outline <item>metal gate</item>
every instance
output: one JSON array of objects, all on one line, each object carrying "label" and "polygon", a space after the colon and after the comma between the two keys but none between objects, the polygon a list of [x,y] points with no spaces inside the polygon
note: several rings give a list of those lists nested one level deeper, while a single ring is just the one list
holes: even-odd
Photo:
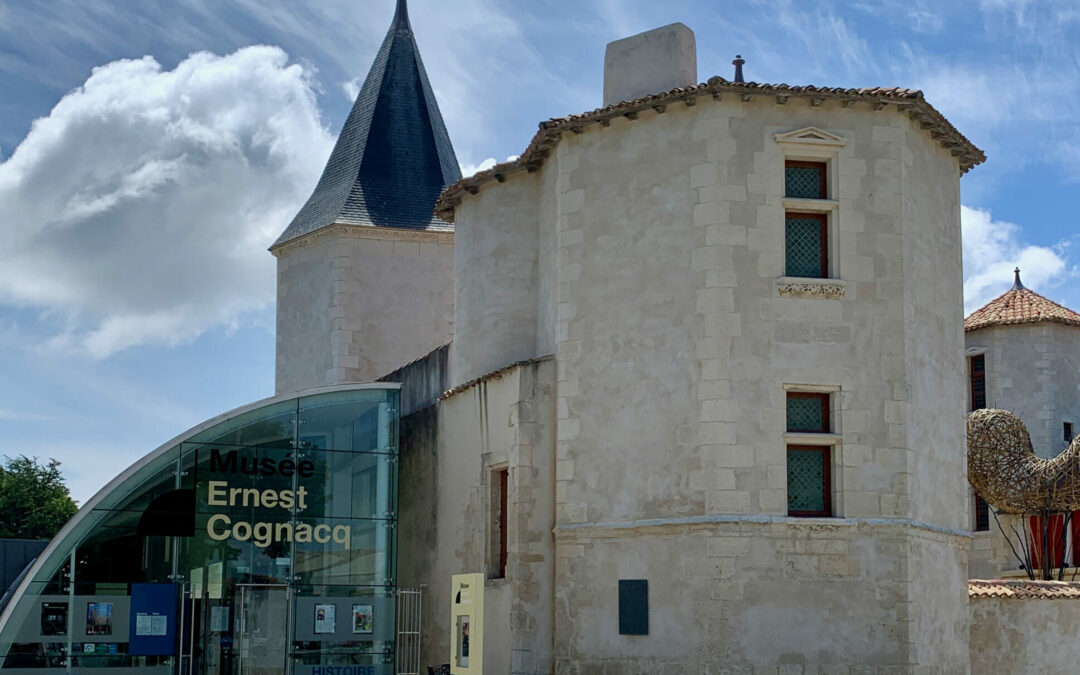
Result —
[{"label": "metal gate", "polygon": [[422,589],[397,589],[396,671],[397,675],[421,675],[421,630],[422,608]]}]

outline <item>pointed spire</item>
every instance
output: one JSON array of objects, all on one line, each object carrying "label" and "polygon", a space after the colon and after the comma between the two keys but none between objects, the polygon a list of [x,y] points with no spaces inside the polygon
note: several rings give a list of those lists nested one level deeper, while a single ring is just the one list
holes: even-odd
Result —
[{"label": "pointed spire", "polygon": [[334,224],[415,229],[452,230],[452,226],[433,216],[434,203],[444,188],[460,179],[460,169],[418,50],[409,21],[406,0],[397,0],[395,15],[322,174],[311,196],[271,248]]},{"label": "pointed spire", "polygon": [[1026,288],[1022,283],[1020,277],[1020,268],[1016,267],[1014,270],[1014,284],[1011,290],[1022,290]]},{"label": "pointed spire", "polygon": [[392,22],[391,30],[407,30],[411,31],[411,26],[408,15],[407,0],[397,0],[395,12]]},{"label": "pointed spire", "polygon": [[735,67],[734,82],[739,83],[745,83],[742,67],[745,63],[745,60],[739,55],[736,56],[732,63]]}]

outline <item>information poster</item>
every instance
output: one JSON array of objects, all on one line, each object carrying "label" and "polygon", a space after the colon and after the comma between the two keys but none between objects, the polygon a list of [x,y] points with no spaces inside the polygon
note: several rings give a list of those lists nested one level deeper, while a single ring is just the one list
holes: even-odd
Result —
[{"label": "information poster", "polygon": [[224,565],[221,561],[208,566],[207,571],[207,596],[211,599],[222,599],[223,573]]},{"label": "information poster", "polygon": [[41,609],[41,634],[44,636],[63,636],[67,635],[68,612],[68,605],[64,602],[43,602]]},{"label": "information poster", "polygon": [[136,613],[135,630],[135,636],[149,636],[151,633],[151,618],[149,614],[141,613]]},{"label": "information poster", "polygon": [[213,632],[229,632],[229,606],[211,607],[210,622],[210,630]]},{"label": "information poster", "polygon": [[86,631],[86,635],[112,635],[112,617],[113,603],[103,603],[89,602],[87,608]]},{"label": "information poster", "polygon": [[317,604],[314,608],[315,615],[314,634],[334,634],[336,629],[335,605],[329,604]]},{"label": "information poster", "polygon": [[352,610],[352,634],[369,634],[373,632],[373,605],[353,605]]},{"label": "information poster", "polygon": [[203,581],[204,577],[204,568],[200,567],[191,570],[190,577],[190,596],[194,599],[201,599],[203,595],[203,591],[204,585]]}]

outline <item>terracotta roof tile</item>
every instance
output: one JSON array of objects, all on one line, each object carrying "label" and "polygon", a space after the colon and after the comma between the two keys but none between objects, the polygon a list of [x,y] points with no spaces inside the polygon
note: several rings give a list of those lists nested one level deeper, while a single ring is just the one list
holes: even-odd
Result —
[{"label": "terracotta roof tile", "polygon": [[1022,286],[1014,287],[969,315],[964,322],[965,332],[991,326],[997,326],[1028,323],[1049,322],[1080,326],[1080,314],[1048,299]]},{"label": "terracotta roof tile", "polygon": [[514,161],[502,163],[490,169],[459,180],[444,191],[435,205],[436,217],[453,223],[454,209],[463,197],[463,193],[476,194],[480,185],[493,181],[504,182],[508,175],[522,171],[533,172],[542,165],[565,132],[581,133],[589,124],[609,125],[611,119],[624,116],[634,119],[638,112],[653,109],[661,113],[666,105],[674,103],[696,104],[698,98],[707,97],[718,99],[725,95],[735,95],[747,102],[756,96],[775,96],[778,101],[793,98],[808,99],[811,105],[819,105],[827,100],[840,101],[845,107],[861,102],[870,104],[876,111],[891,106],[906,113],[938,143],[958,158],[962,174],[986,160],[985,154],[965,137],[938,111],[926,101],[921,91],[896,87],[844,88],[732,82],[720,77],[712,77],[705,83],[679,88],[583,113],[549,119],[540,123],[539,129],[524,152]]},{"label": "terracotta roof tile", "polygon": [[969,580],[968,585],[969,598],[1032,599],[1080,599],[1080,582],[1052,581],[1032,581],[1024,579],[1018,580]]}]

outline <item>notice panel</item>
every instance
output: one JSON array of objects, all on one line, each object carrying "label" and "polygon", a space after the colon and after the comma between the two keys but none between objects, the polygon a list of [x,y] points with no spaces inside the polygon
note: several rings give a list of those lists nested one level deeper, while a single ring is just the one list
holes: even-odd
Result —
[{"label": "notice panel", "polygon": [[134,583],[131,587],[131,633],[128,653],[132,655],[175,655],[176,651],[175,629],[178,586],[174,584],[152,584]]}]

